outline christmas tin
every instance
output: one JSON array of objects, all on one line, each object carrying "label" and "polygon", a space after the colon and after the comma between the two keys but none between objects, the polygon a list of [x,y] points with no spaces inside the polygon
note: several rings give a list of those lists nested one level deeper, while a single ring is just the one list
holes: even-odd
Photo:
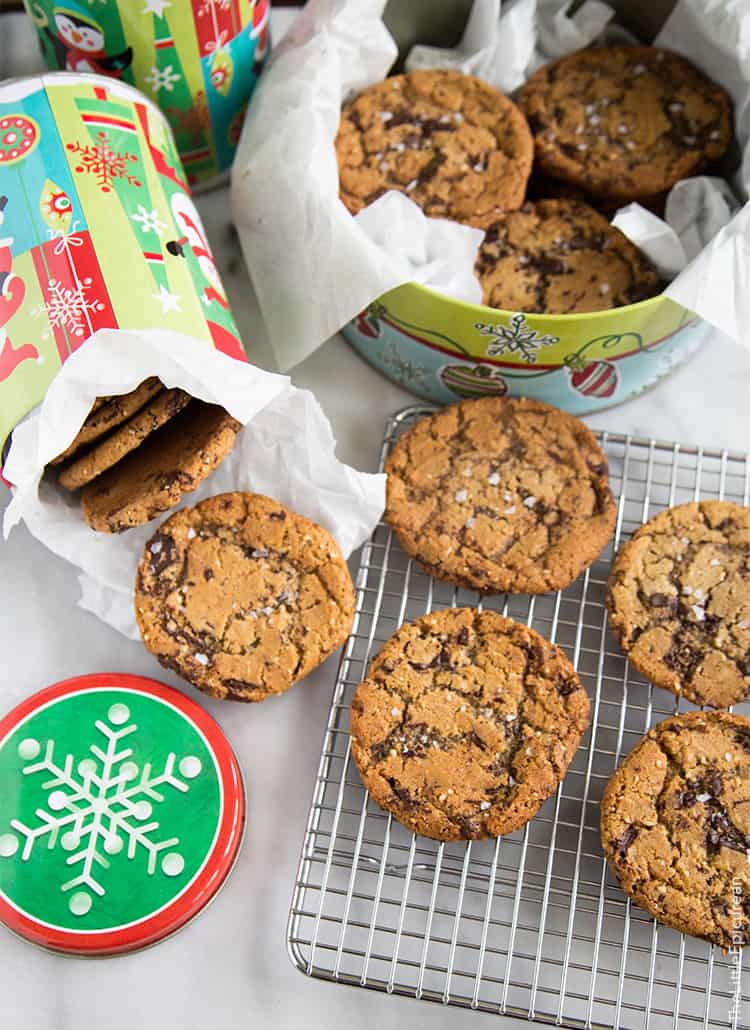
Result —
[{"label": "christmas tin", "polygon": [[119,674],[92,674],[61,682],[29,697],[0,721],[0,920],[19,936],[50,949],[90,956],[129,952],[164,939],[200,912],[222,886],[238,854],[245,822],[245,799],[239,765],[221,729],[203,708],[173,689],[143,677]]},{"label": "christmas tin", "polygon": [[461,302],[417,284],[406,284],[381,297],[341,330],[348,341],[373,366],[414,393],[441,404],[490,394],[524,396],[544,401],[579,416],[621,403],[656,382],[678,363],[690,356],[712,331],[708,323],[663,295],[623,307],[588,314],[550,315],[506,311]]},{"label": "christmas tin", "polygon": [[247,104],[269,50],[270,0],[126,0],[99,0],[93,7],[91,1],[25,0],[26,8],[37,29],[42,50],[49,68],[106,75],[136,86],[160,106],[170,122],[190,183],[204,184],[229,168],[236,148]]},{"label": "christmas tin", "polygon": [[130,86],[102,77],[58,73],[3,83],[0,87],[0,451],[16,423],[39,402],[61,365],[98,329],[172,330],[245,360],[236,327],[200,218],[194,206],[169,126],[160,110]]}]

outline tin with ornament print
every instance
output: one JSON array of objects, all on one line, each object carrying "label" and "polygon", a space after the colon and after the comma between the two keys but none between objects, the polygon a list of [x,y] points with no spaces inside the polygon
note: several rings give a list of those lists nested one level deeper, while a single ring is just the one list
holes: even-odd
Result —
[{"label": "tin with ornament print", "polygon": [[663,294],[628,306],[585,314],[552,315],[507,311],[459,301],[412,282],[395,289],[377,300],[342,329],[343,335],[370,364],[409,390],[436,403],[445,404],[472,397],[514,395],[539,399],[578,416],[614,406],[646,389],[695,352],[711,331],[707,323]]},{"label": "tin with ornament print", "polygon": [[237,857],[244,831],[246,806],[243,782],[237,759],[217,723],[199,705],[176,690],[146,678],[123,674],[90,674],[55,684],[28,698],[0,720],[0,921],[16,935],[46,948],[85,957],[128,953],[163,940],[200,913],[223,885]]},{"label": "tin with ornament print", "polygon": [[233,160],[247,105],[270,48],[270,0],[116,0],[100,0],[94,5],[83,0],[25,0],[26,8],[38,32],[41,50],[50,69],[105,75],[135,85],[163,110],[172,128],[190,184],[208,186],[223,179]]}]

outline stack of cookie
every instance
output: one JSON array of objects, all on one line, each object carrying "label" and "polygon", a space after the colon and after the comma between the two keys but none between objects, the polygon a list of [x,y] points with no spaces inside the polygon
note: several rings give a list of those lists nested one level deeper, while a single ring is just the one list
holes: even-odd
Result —
[{"label": "stack of cookie", "polygon": [[[441,840],[482,838],[512,832],[533,817],[564,776],[588,725],[590,701],[564,652],[532,630],[498,614],[466,608],[433,613],[400,628],[382,649],[354,694],[351,717],[352,753],[371,797],[412,830]],[[575,418],[537,400],[490,397],[462,402],[424,418],[398,440],[387,459],[387,519],[407,553],[434,577],[485,593],[538,593],[567,586],[593,561],[612,536],[616,510],[608,484],[606,458],[588,429]]]},{"label": "stack of cookie", "polygon": [[85,519],[92,528],[101,532],[116,533],[147,522],[176,503],[185,492],[195,489],[231,450],[240,425],[221,408],[192,398],[183,390],[166,388],[152,376],[128,394],[98,398],[73,442],[51,464],[55,467],[59,484],[69,491],[80,491],[80,502]]},{"label": "stack of cookie", "polygon": [[475,267],[487,305],[516,311],[558,313],[590,312],[627,305],[657,294],[660,287],[658,275],[644,255],[607,221],[619,206],[635,200],[660,211],[667,191],[680,179],[698,173],[725,153],[731,138],[731,103],[725,91],[706,78],[685,59],[668,51],[642,45],[583,50],[543,67],[528,80],[514,102],[476,78],[448,70],[420,71],[390,78],[367,89],[343,108],[336,143],[342,201],[353,215],[390,189],[404,192],[430,216],[452,219],[487,231]]}]

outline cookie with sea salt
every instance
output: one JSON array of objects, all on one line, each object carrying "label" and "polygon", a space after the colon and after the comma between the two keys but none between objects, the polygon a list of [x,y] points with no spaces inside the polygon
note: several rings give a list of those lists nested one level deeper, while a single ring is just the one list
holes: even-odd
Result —
[{"label": "cookie with sea salt", "polygon": [[646,46],[615,46],[580,50],[540,68],[524,85],[517,99],[534,134],[536,166],[545,173],[577,185],[589,193],[635,201],[665,191],[681,179],[694,175],[724,154],[732,136],[731,101],[725,90],[704,76],[688,60],[670,51]]},{"label": "cookie with sea salt", "polygon": [[611,571],[608,598],[610,624],[630,661],[649,681],[699,705],[725,708],[750,696],[750,509],[725,501],[692,502],[660,512],[640,528],[618,552]]},{"label": "cookie with sea salt", "polygon": [[357,687],[351,705],[352,752],[363,782],[373,799],[412,831],[443,841],[480,839],[510,833],[531,819],[563,778],[589,723],[589,700],[571,664],[560,649],[529,628],[495,613],[466,608],[438,611],[403,626],[388,640],[372,663],[366,679]]},{"label": "cookie with sea salt", "polygon": [[662,721],[643,738],[609,780],[601,804],[601,833],[604,852],[613,872],[625,892],[655,918],[681,932],[703,938],[725,948],[750,943],[750,921],[747,902],[750,887],[750,720],[734,713],[693,711]]},{"label": "cookie with sea salt", "polygon": [[479,79],[452,70],[431,70],[390,77],[368,88],[343,107],[336,143],[341,199],[353,215],[390,189],[408,195],[428,216],[445,218],[484,228],[502,212],[521,206],[533,158],[533,140],[524,116],[511,100]]},{"label": "cookie with sea salt", "polygon": [[308,674],[343,643],[351,628],[354,610],[354,592],[348,568],[333,537],[325,529],[265,496],[236,492],[217,495],[171,515],[146,544],[138,573],[135,591],[136,617],[143,642],[159,662],[213,697],[256,702],[283,692]]},{"label": "cookie with sea salt", "polygon": [[656,294],[660,287],[658,275],[652,265],[633,243],[588,204],[578,200],[550,199],[525,204],[520,210],[503,214],[487,231],[477,256],[476,272],[483,289],[483,304],[513,311],[563,314],[591,312],[632,304]]},{"label": "cookie with sea salt", "polygon": [[608,484],[607,459],[589,429],[576,418],[542,402],[526,398],[484,397],[449,406],[420,420],[397,440],[386,461],[387,483],[386,521],[392,526],[404,550],[433,576],[468,588],[488,592],[540,593],[566,587],[599,555],[613,533],[616,509]]}]

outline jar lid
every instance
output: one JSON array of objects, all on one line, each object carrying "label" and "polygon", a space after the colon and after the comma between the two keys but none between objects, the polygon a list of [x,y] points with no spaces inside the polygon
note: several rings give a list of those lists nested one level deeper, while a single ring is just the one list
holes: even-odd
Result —
[{"label": "jar lid", "polygon": [[147,678],[122,674],[92,674],[57,683],[28,698],[0,720],[0,920],[15,933],[44,947],[82,955],[100,955],[131,951],[159,941],[184,925],[210,901],[226,879],[239,850],[245,823],[245,798],[239,763],[218,724],[198,704],[173,689]]}]

